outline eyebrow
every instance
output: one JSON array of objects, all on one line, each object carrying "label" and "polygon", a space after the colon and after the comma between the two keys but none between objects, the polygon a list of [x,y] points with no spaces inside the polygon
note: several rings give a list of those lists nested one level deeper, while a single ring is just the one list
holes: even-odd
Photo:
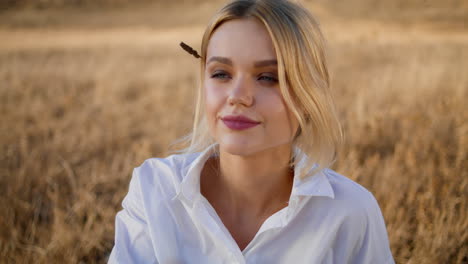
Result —
[{"label": "eyebrow", "polygon": [[213,61],[215,61],[225,64],[232,66],[233,64],[232,60],[229,59],[229,58],[214,56],[212,58],[211,56],[207,62],[207,64],[208,64]]},{"label": "eyebrow", "polygon": [[272,66],[276,66],[278,64],[276,59],[272,59],[270,60],[266,60],[258,61],[254,63],[254,66],[258,68],[263,67]]},{"label": "eyebrow", "polygon": [[[268,60],[263,60],[254,62],[254,67],[258,68],[270,66],[276,66],[277,64],[277,60],[275,59],[272,59]],[[207,64],[208,64],[213,61],[215,61],[231,66],[233,66],[233,63],[231,59],[225,57],[213,56],[208,59]]]}]

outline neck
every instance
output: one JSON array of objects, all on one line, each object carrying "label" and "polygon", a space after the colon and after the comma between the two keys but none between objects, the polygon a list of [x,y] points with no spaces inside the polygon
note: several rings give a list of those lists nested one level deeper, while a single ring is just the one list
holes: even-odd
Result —
[{"label": "neck", "polygon": [[233,210],[239,212],[248,210],[251,214],[258,215],[277,209],[276,207],[285,207],[289,198],[292,186],[293,178],[293,173],[290,167],[291,145],[282,145],[282,146],[252,155],[246,156],[234,155],[224,152],[220,148],[220,153],[217,170],[219,175],[213,179],[218,187],[218,191],[226,198],[225,200]]}]

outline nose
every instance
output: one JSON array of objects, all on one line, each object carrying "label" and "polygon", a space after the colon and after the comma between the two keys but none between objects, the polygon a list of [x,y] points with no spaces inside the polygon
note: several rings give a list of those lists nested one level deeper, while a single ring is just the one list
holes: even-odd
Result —
[{"label": "nose", "polygon": [[228,103],[231,105],[242,105],[248,107],[252,106],[254,102],[254,84],[245,77],[239,77],[234,83],[233,81],[233,85],[231,88],[228,99]]}]

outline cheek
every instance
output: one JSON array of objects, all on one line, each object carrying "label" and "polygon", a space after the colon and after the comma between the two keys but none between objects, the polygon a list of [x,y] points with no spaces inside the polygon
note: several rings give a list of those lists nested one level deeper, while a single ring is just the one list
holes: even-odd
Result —
[{"label": "cheek", "polygon": [[204,87],[204,97],[205,105],[204,105],[207,118],[210,123],[210,124],[215,120],[217,115],[221,109],[222,106],[224,101],[225,96],[221,89],[218,88],[214,85],[209,82],[205,82]]},{"label": "cheek", "polygon": [[290,111],[285,102],[280,94],[276,94],[270,97],[270,104],[271,108],[269,112],[275,117],[275,125],[280,126],[276,128],[281,130],[288,134],[294,135],[298,127],[298,122],[292,111]]},{"label": "cheek", "polygon": [[264,105],[268,106],[267,112],[274,117],[276,117],[273,119],[281,120],[283,123],[285,119],[288,119],[288,114],[289,112],[283,99],[281,94],[277,91],[272,91],[274,92],[265,93],[264,100]]}]

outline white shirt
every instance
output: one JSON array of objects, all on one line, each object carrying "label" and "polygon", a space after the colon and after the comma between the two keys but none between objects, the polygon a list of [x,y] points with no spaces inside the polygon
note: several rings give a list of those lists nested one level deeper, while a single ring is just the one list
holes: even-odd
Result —
[{"label": "white shirt", "polygon": [[241,251],[213,208],[200,192],[200,173],[205,163],[213,153],[213,145],[202,153],[179,155],[174,155],[164,159],[150,159],[134,170],[128,193],[122,202],[123,210],[116,215],[115,245],[109,259],[109,263],[158,263],[165,264],[188,263],[276,263],[297,264],[301,263],[324,264],[332,263],[373,264],[393,264],[394,262],[389,246],[386,229],[380,209],[373,195],[357,183],[329,169],[324,170],[304,180],[295,175],[289,205],[266,219],[251,242]]}]

